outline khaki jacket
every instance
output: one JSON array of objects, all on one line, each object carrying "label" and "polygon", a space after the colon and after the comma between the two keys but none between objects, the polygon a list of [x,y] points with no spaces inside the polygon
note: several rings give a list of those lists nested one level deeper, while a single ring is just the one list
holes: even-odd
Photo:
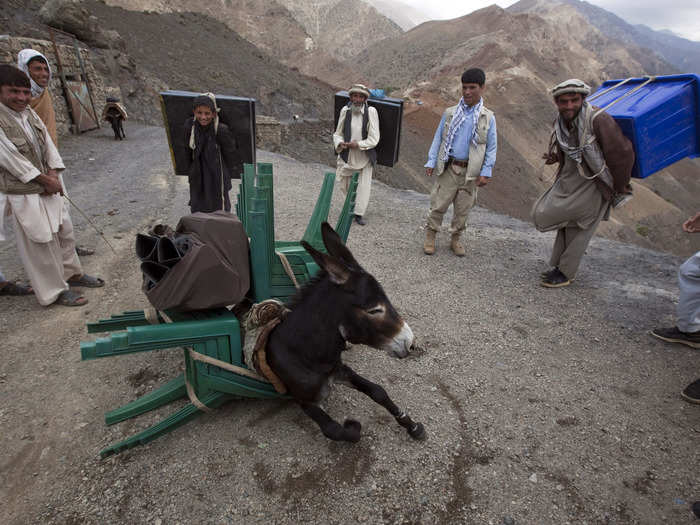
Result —
[{"label": "khaki jacket", "polygon": [[[490,128],[490,124],[494,113],[485,106],[482,106],[477,122],[476,145],[472,142],[469,146],[469,158],[466,176],[466,180],[473,180],[478,179],[484,161],[486,150],[488,132]],[[446,140],[454,113],[457,109],[457,105],[445,109],[446,117],[442,132],[441,141],[435,172],[437,176],[443,173],[445,169],[445,161],[442,160],[445,154]]]},{"label": "khaki jacket", "polygon": [[[29,121],[39,142],[41,153],[41,158],[38,157],[32,142],[21,125],[3,111],[0,111],[0,127],[8,138],[22,155],[38,170],[45,174],[48,170],[44,162],[47,152],[44,132],[38,116],[33,112],[29,112]],[[26,183],[18,179],[8,170],[0,165],[0,192],[11,194],[39,194],[44,192],[44,186],[32,180]]]}]

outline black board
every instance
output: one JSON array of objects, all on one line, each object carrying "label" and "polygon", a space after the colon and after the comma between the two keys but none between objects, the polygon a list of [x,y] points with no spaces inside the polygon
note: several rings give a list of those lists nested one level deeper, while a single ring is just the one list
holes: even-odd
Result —
[{"label": "black board", "polygon": [[[232,167],[232,175],[239,179],[244,163],[255,164],[255,99],[234,96],[216,95],[217,105],[220,109],[220,120],[228,125],[235,138],[241,161],[240,166]],[[161,107],[171,153],[175,174],[180,175],[188,175],[182,166],[187,166],[186,157],[192,154],[185,142],[184,125],[187,119],[191,117],[193,112],[193,101],[200,93],[181,91],[166,91],[160,93]]]},{"label": "black board", "polygon": [[[392,167],[398,162],[403,108],[403,99],[387,97],[381,98],[374,98],[370,97],[367,102],[369,106],[374,107],[378,112],[380,132],[380,140],[376,148],[377,156],[377,163],[385,166]],[[336,129],[341,109],[345,105],[349,102],[349,96],[347,91],[341,91],[335,94],[334,128],[333,133]]]}]

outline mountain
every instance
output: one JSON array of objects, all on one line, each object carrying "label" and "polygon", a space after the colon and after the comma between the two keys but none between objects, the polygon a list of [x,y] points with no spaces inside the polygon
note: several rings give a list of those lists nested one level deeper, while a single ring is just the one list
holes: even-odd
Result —
[{"label": "mountain", "polygon": [[429,20],[431,18],[420,10],[402,2],[393,0],[366,0],[372,5],[383,15],[395,22],[402,30],[407,31],[418,25]]},{"label": "mountain", "polygon": [[668,31],[656,31],[644,25],[631,25],[613,13],[582,0],[522,0],[506,9],[513,13],[537,13],[546,17],[550,17],[564,6],[573,8],[584,17],[586,21],[610,38],[618,40],[627,45],[632,45],[644,48],[646,53],[658,56],[674,66],[673,70],[663,70],[655,71],[647,66],[649,74],[667,74],[679,72],[687,73],[700,71],[700,42],[691,41],[675,35]]},{"label": "mountain", "polygon": [[192,12],[203,14],[224,24],[267,54],[307,75],[315,76],[337,86],[343,86],[352,80],[364,80],[355,78],[355,73],[348,60],[363,49],[388,36],[401,34],[401,28],[363,0],[271,0],[264,2],[253,0],[221,0],[214,2],[192,2],[184,0],[104,0],[108,5],[139,12],[173,13]]}]

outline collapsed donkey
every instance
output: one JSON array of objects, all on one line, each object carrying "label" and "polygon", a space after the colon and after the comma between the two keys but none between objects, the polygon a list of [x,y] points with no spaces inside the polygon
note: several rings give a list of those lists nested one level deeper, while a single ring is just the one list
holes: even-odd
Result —
[{"label": "collapsed donkey", "polygon": [[299,291],[286,318],[269,335],[266,351],[267,364],[281,380],[306,414],[318,424],[325,436],[333,440],[355,442],[360,440],[361,423],[347,418],[342,426],[321,408],[321,404],[328,395],[331,382],[340,382],[362,392],[387,409],[414,439],[425,439],[425,431],[422,423],[415,423],[395,405],[382,387],[363,378],[342,362],[341,355],[348,342],[386,350],[398,357],[406,357],[413,342],[413,332],[396,311],[376,279],[360,266],[337,234],[326,222],[322,224],[322,236],[328,255],[318,251],[302,240],[304,247],[321,269],[318,275]]}]

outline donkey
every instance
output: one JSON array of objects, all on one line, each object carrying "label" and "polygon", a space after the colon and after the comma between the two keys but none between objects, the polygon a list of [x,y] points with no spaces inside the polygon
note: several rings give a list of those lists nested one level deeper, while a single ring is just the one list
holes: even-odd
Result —
[{"label": "donkey", "polygon": [[349,418],[341,425],[327,414],[320,405],[328,396],[331,382],[339,382],[360,391],[387,409],[400,425],[404,427],[412,438],[420,440],[427,436],[422,424],[413,422],[409,416],[395,405],[381,386],[363,378],[342,362],[341,355],[346,348],[346,343],[363,344],[379,349],[385,349],[395,356],[406,357],[413,342],[413,333],[397,312],[374,277],[362,268],[331,226],[324,222],[322,226],[322,238],[328,254],[324,254],[302,240],[302,245],[322,270],[301,289],[292,301],[288,315],[270,334],[267,343],[267,363],[284,384],[305,413],[315,421],[327,438],[338,441],[358,442],[360,438],[361,423]]}]

